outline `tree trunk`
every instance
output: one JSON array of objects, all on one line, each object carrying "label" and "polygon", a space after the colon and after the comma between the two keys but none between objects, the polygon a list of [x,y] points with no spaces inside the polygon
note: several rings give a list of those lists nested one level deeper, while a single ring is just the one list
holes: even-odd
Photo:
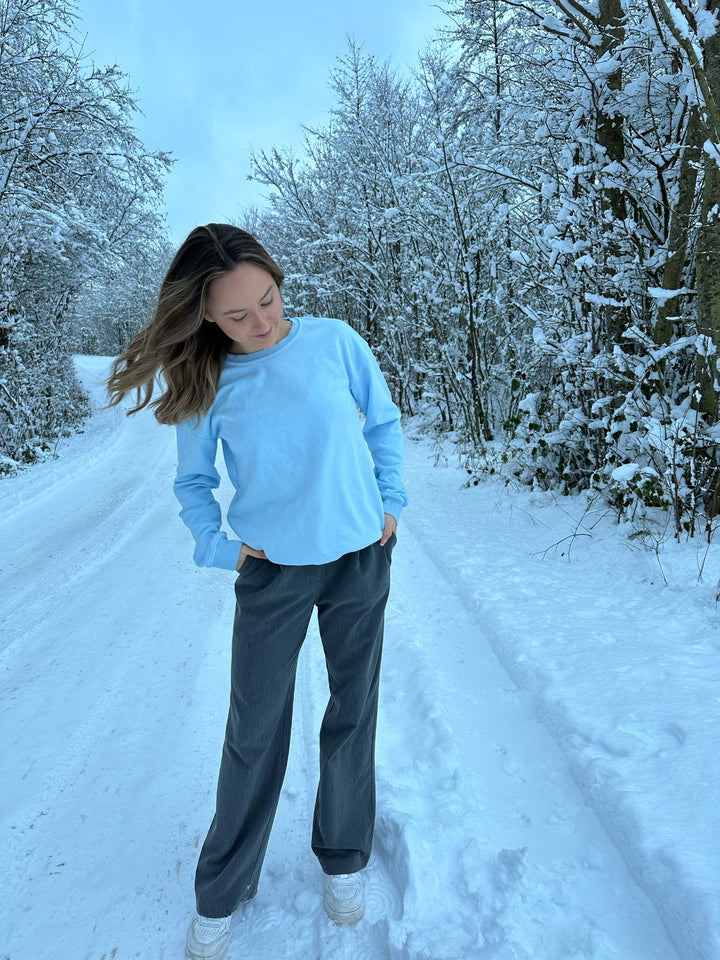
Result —
[{"label": "tree trunk", "polygon": [[[598,53],[600,57],[615,51],[625,41],[624,13],[621,0],[599,0],[599,27],[602,32],[602,40]],[[608,163],[621,163],[625,158],[622,115],[616,111],[610,113],[600,109],[597,119],[597,142],[604,148]],[[606,187],[604,191],[605,207],[611,211],[613,220],[624,220],[626,215],[626,200],[624,192],[616,187]],[[623,78],[621,65],[607,76],[607,89],[614,93],[622,90]]]},{"label": "tree trunk", "polygon": [[[691,217],[696,195],[699,168],[702,157],[701,150],[703,132],[700,114],[697,107],[693,107],[689,117],[679,175],[677,202],[671,213],[668,243],[668,255],[663,274],[663,289],[669,291],[681,288],[687,257]],[[655,331],[655,341],[658,346],[670,343],[673,333],[673,322],[679,312],[679,297],[673,297],[660,304]]]},{"label": "tree trunk", "polygon": [[[625,158],[624,132],[622,114],[612,109],[612,95],[622,90],[623,82],[622,68],[620,65],[606,77],[609,110],[601,108],[598,113],[596,123],[596,139],[604,151],[607,165],[622,164]],[[620,252],[619,246],[613,235],[616,223],[622,223],[627,217],[627,203],[624,189],[611,184],[603,184],[601,205],[604,218],[610,217],[610,223],[606,222],[606,262],[605,272],[610,280],[616,273],[615,261]],[[621,0],[599,0],[599,28],[603,39],[597,52],[599,57],[613,53],[625,40],[625,15]],[[629,323],[629,310],[621,306],[608,305],[603,308],[605,328],[609,345],[619,343]],[[611,181],[617,174],[611,173]],[[612,296],[616,291],[609,291]]]},{"label": "tree trunk", "polygon": [[[718,382],[717,350],[720,345],[720,160],[718,137],[712,137],[710,142],[714,148],[712,154],[706,151],[704,167],[705,174],[696,265],[696,273],[698,296],[698,334],[708,338],[708,349],[698,359],[698,375],[700,386],[699,408],[710,423],[718,422]],[[720,97],[720,37],[716,33],[706,40],[704,48],[704,71],[710,91],[716,103]],[[720,0],[709,0],[707,9],[710,14],[720,11]]]}]

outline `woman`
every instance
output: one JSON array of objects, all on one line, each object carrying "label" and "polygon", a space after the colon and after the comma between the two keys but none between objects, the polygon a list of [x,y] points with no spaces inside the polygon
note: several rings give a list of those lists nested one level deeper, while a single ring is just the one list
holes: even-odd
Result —
[{"label": "woman", "polygon": [[[281,295],[283,272],[252,235],[229,225],[212,224],[194,229],[179,249],[162,284],[156,316],[115,362],[108,386],[112,404],[137,389],[136,411],[150,404],[159,422],[177,425],[178,465],[174,489],[195,542],[195,563],[237,571],[231,675],[231,699],[217,789],[216,812],[199,858],[195,880],[197,912],[187,933],[187,960],[218,960],[226,955],[231,913],[255,894],[287,762],[297,657],[313,610],[316,606],[331,694],[320,732],[320,775],[313,822],[312,848],[327,876],[324,897],[326,912],[337,923],[355,923],[365,912],[361,872],[370,856],[375,812],[374,748],[383,624],[397,520],[407,500],[402,480],[402,445],[399,416],[370,348],[349,326],[337,320],[312,318],[284,319]],[[221,510],[212,492],[220,482],[214,463],[219,439],[235,493],[226,516],[234,537],[221,531]],[[151,399],[160,373],[166,387],[159,397]]]}]

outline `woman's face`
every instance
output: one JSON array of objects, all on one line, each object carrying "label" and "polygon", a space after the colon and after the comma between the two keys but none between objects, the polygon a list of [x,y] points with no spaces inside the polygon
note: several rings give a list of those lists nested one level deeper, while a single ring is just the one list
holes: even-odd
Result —
[{"label": "woman's face", "polygon": [[231,272],[212,281],[207,289],[205,321],[217,324],[232,341],[228,352],[236,354],[253,353],[270,347],[286,336],[290,329],[290,324],[282,319],[283,308],[279,290],[271,275],[260,266],[249,262],[240,264]]}]

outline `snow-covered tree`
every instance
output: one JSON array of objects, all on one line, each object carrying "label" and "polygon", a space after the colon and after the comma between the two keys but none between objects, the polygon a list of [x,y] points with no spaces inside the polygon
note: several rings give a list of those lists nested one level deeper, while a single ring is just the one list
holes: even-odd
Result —
[{"label": "snow-covered tree", "polygon": [[255,156],[256,176],[273,190],[272,212],[260,215],[260,232],[285,257],[293,299],[303,310],[335,313],[360,329],[377,348],[403,410],[431,413],[460,440],[479,469],[489,461],[523,480],[569,491],[594,485],[627,513],[658,507],[671,510],[677,534],[716,512],[718,477],[716,449],[720,210],[716,113],[718,61],[715,8],[698,0],[693,9],[675,0],[464,0],[447,4],[448,30],[421,57],[414,80],[407,82],[351,45],[333,76],[337,100],[327,127],[309,133],[301,158],[276,149]]},{"label": "snow-covered tree", "polygon": [[85,60],[76,31],[73,7],[65,0],[0,0],[0,383],[0,455],[5,468],[32,459],[53,444],[84,412],[69,357],[79,340],[74,329],[80,302],[88,303],[87,290],[95,288],[94,306],[109,298],[97,293],[104,288],[112,292],[112,279],[142,260],[155,263],[163,227],[158,205],[167,157],[147,152],[132,128],[135,105],[123,75],[115,67],[97,68]]},{"label": "snow-covered tree", "polygon": [[[585,4],[574,0],[501,5],[524,22],[521,47],[515,43],[511,58],[528,66],[526,83],[513,97],[500,97],[500,117],[516,116],[518,104],[529,105],[529,139],[524,159],[516,150],[505,149],[508,184],[522,178],[544,199],[526,254],[517,269],[531,274],[549,294],[539,301],[533,336],[536,354],[546,360],[531,366],[508,454],[524,478],[572,489],[597,484],[633,511],[648,504],[673,507],[677,530],[691,528],[702,508],[711,510],[716,468],[711,428],[716,414],[708,406],[716,332],[710,319],[703,321],[702,304],[714,284],[704,277],[697,243],[712,235],[713,211],[718,201],[711,91],[715,13],[704,7],[693,14],[680,4],[660,17],[652,3],[613,0]],[[477,42],[476,23],[491,20],[496,3],[474,0],[453,6],[454,35],[463,46],[462,66],[490,62],[489,41]],[[692,407],[700,372],[700,420]],[[706,141],[705,170],[698,170],[699,144]],[[519,174],[529,154],[535,174]],[[715,254],[703,258],[711,274]],[[709,300],[705,318],[718,315]]]},{"label": "snow-covered tree", "polygon": [[340,316],[359,330],[380,351],[386,372],[405,408],[412,409],[417,399],[425,306],[413,287],[413,277],[417,276],[424,225],[416,207],[422,184],[425,128],[420,119],[420,106],[407,81],[400,81],[389,68],[350,44],[347,55],[340,59],[332,80],[338,98],[327,127],[307,132],[305,156],[299,161],[288,151],[263,152],[254,157],[255,177],[274,189],[271,214],[261,215],[262,233],[288,261],[288,286],[297,309]]}]

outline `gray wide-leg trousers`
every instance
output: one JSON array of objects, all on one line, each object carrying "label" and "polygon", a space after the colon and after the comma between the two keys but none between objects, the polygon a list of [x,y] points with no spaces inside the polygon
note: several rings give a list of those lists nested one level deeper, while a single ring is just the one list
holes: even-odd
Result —
[{"label": "gray wide-leg trousers", "polygon": [[371,852],[375,813],[374,753],[384,612],[389,590],[393,536],[383,547],[378,542],[325,565],[283,566],[249,556],[242,565],[235,586],[237,602],[233,636],[230,705],[217,789],[216,812],[199,857],[195,886],[198,913],[210,917],[226,916],[255,894],[285,772],[289,748],[297,658],[315,605],[328,671],[330,696],[320,731],[320,771],[312,834],[312,849],[327,874],[352,873],[365,867]]}]

